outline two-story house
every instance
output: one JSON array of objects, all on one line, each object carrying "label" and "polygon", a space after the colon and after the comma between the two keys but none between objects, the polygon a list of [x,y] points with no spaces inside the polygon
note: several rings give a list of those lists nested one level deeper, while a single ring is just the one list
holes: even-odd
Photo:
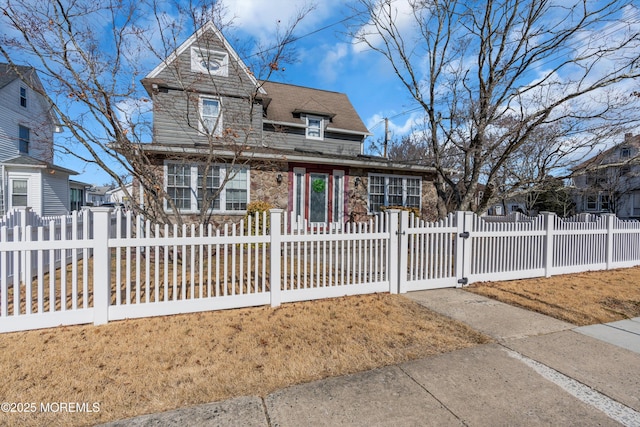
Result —
[{"label": "two-story house", "polygon": [[32,211],[40,215],[57,215],[67,213],[70,207],[69,175],[76,175],[76,172],[53,164],[53,136],[56,129],[55,116],[40,93],[44,90],[34,68],[23,66],[17,66],[17,70],[6,64],[0,64],[0,214],[19,207],[31,207]]},{"label": "two-story house", "polygon": [[573,181],[575,189],[576,212],[595,213],[602,213],[606,212],[615,213],[618,217],[626,219],[640,219],[640,136],[626,133],[623,141],[576,166],[573,171],[575,175]]},{"label": "two-story house", "polygon": [[[142,82],[153,102],[153,142],[141,146],[158,167],[158,179],[175,204],[164,202],[164,210],[180,209],[181,214],[199,214],[204,208],[211,211],[213,221],[227,221],[244,214],[250,201],[266,201],[314,224],[342,223],[363,218],[378,211],[385,206],[417,207],[425,218],[435,216],[434,169],[426,166],[400,163],[363,154],[365,138],[370,134],[345,94],[301,86],[257,80],[213,23],[207,23],[145,77]],[[216,195],[214,200],[205,200],[208,194]]]}]

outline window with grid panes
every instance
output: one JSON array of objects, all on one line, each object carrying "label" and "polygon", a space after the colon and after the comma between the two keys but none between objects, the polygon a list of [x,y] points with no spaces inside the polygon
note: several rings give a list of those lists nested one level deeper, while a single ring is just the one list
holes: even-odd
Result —
[{"label": "window with grid panes", "polygon": [[383,176],[373,175],[369,177],[369,208],[371,212],[376,212],[380,211],[380,207],[385,205],[385,177]]},{"label": "window with grid panes", "polygon": [[[220,196],[219,192],[220,182],[220,166],[209,166],[205,180],[204,175],[207,168],[204,166],[198,166],[198,193],[197,198],[198,206],[198,210],[202,210],[203,206],[207,205],[208,209],[219,210],[220,208]],[[208,202],[206,205],[204,202],[206,196]],[[209,201],[214,195],[215,199]]]},{"label": "window with grid panes", "polygon": [[241,169],[237,169],[230,171],[231,179],[225,184],[226,210],[246,210],[247,200],[247,169],[243,168]]},{"label": "window with grid panes", "polygon": [[388,191],[387,206],[403,206],[403,178],[399,177],[392,177],[394,176],[386,178],[388,179]]},{"label": "window with grid panes", "polygon": [[174,202],[177,208],[183,210],[191,210],[191,165],[169,164],[167,168],[167,192],[168,194]]},{"label": "window with grid panes", "polygon": [[412,177],[393,175],[370,174],[369,177],[369,206],[370,212],[375,212],[380,211],[380,206],[395,206],[414,207],[420,209],[421,193],[421,179]]},{"label": "window with grid panes", "polygon": [[406,199],[405,206],[410,207],[420,208],[421,192],[421,183],[419,179],[410,178],[406,178]]}]

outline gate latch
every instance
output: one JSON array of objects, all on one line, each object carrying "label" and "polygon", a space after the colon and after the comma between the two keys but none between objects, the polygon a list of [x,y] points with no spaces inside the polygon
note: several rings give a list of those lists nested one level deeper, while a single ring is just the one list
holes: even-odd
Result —
[{"label": "gate latch", "polygon": [[468,283],[468,278],[466,277],[464,277],[460,279],[456,282],[462,285],[467,285]]},{"label": "gate latch", "polygon": [[466,239],[470,237],[470,233],[467,231],[461,233],[460,232],[459,237]]}]

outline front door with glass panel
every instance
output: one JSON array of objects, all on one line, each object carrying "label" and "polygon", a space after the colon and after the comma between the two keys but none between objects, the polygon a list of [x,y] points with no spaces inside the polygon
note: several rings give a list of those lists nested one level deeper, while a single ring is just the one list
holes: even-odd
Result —
[{"label": "front door with glass panel", "polygon": [[328,200],[329,174],[314,173],[309,174],[309,222],[312,224],[325,224],[329,222],[328,213]]}]

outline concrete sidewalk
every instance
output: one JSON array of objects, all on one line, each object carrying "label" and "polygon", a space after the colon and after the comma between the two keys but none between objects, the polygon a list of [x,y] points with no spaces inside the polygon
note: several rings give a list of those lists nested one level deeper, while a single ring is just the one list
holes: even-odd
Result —
[{"label": "concrete sidewalk", "polygon": [[517,308],[457,289],[412,292],[406,296],[433,310],[460,321],[494,338],[496,342],[371,371],[294,386],[274,392],[265,398],[245,397],[110,423],[108,426],[304,426],[312,425],[395,426],[463,425],[470,426],[516,425],[613,425],[640,426],[640,353],[636,349],[640,348],[639,319],[612,324],[581,328],[540,314]]}]

